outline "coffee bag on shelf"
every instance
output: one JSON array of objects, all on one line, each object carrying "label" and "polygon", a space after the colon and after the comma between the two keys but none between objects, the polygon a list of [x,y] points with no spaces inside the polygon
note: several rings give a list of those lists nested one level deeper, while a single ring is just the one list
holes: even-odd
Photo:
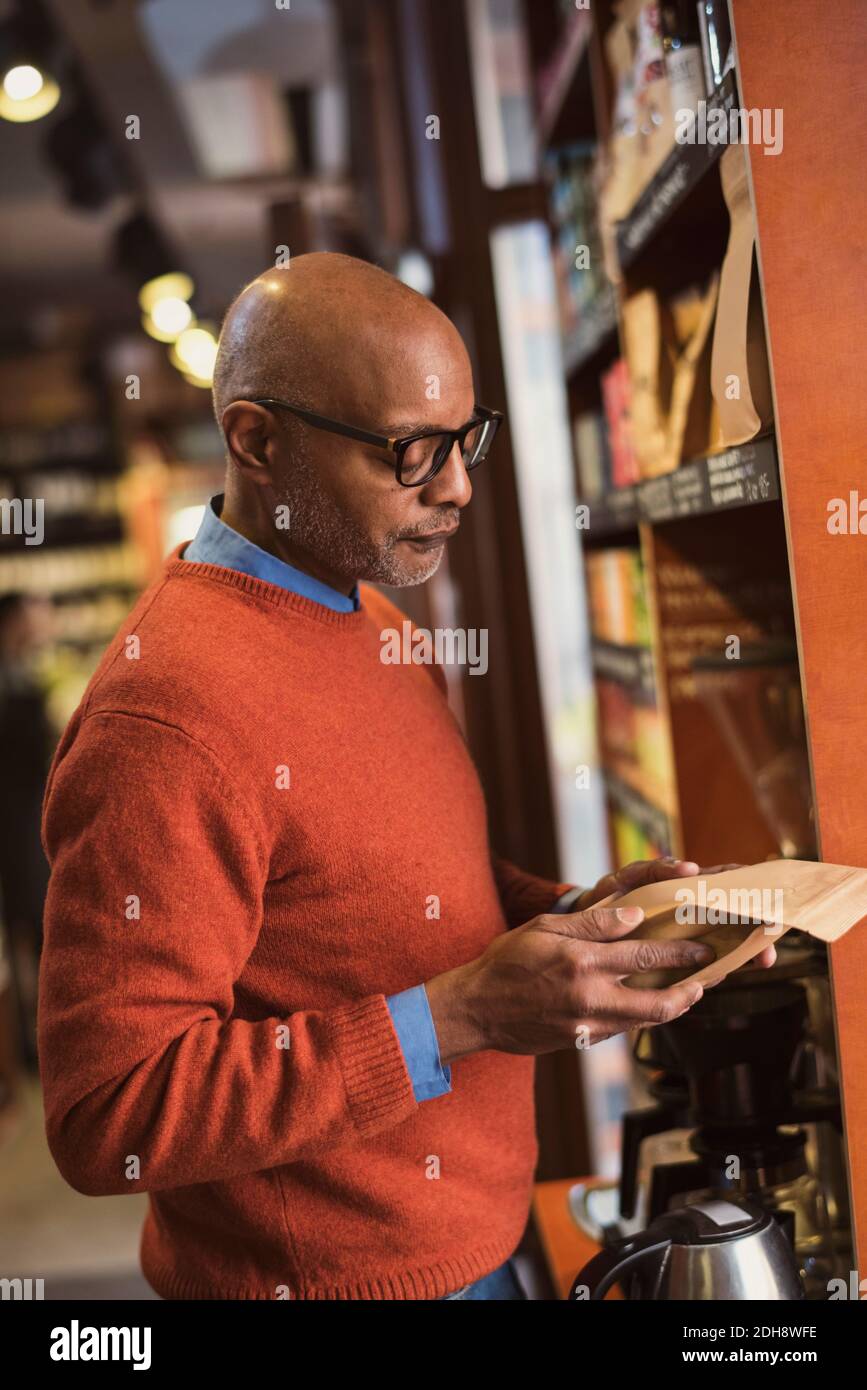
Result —
[{"label": "coffee bag on shelf", "polygon": [[711,386],[718,413],[723,447],[731,447],[752,439],[770,424],[773,418],[771,386],[756,255],[755,224],[750,199],[746,150],[740,145],[731,145],[720,160],[722,186],[731,221],[728,245],[722,268],[711,364]]},{"label": "coffee bag on shelf", "polygon": [[719,276],[715,273],[704,287],[691,287],[667,303],[661,303],[655,291],[648,287],[628,297],[623,304],[623,332],[629,372],[633,444],[642,478],[658,477],[675,469],[683,458],[710,453],[720,442],[710,391],[710,334],[717,302]]}]

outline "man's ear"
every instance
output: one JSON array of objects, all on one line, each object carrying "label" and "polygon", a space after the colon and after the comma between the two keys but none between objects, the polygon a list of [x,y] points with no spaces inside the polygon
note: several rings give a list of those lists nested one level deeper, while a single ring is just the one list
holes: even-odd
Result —
[{"label": "man's ear", "polygon": [[250,481],[259,485],[271,484],[276,425],[273,415],[264,408],[249,401],[239,400],[228,405],[223,412],[221,423],[228,450],[237,468]]}]

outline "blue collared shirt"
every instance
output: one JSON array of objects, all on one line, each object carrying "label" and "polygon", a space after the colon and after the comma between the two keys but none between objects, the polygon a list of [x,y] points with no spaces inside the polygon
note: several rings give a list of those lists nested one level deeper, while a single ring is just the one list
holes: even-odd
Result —
[{"label": "blue collared shirt", "polygon": [[349,596],[343,594],[264,550],[219,519],[225,494],[219,494],[211,498],[196,536],[187,546],[182,559],[221,565],[291,590],[337,611],[350,612],[361,607],[357,583]]},{"label": "blue collared shirt", "polygon": [[[184,549],[182,560],[221,565],[291,590],[337,611],[352,611],[361,607],[357,583],[348,597],[265,551],[220,520],[224,494],[219,494],[211,498],[196,536]],[[435,1098],[451,1090],[451,1068],[442,1066],[435,1028],[424,983],[386,998],[417,1101]]]}]

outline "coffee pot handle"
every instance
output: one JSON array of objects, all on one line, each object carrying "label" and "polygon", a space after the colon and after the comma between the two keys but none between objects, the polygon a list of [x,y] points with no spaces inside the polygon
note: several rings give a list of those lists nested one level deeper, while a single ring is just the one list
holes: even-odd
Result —
[{"label": "coffee pot handle", "polygon": [[581,1301],[579,1290],[589,1287],[589,1299],[601,1301],[614,1282],[633,1267],[654,1255],[662,1255],[672,1244],[672,1236],[657,1231],[643,1231],[611,1248],[602,1250],[590,1260],[578,1274],[570,1291],[569,1301]]}]

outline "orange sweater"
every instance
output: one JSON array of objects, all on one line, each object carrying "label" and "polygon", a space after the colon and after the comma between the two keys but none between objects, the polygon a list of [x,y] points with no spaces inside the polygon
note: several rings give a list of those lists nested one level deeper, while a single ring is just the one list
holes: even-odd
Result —
[{"label": "orange sweater", "polygon": [[436,668],[381,663],[380,631],[405,619],[383,596],[365,586],[360,611],[343,614],[236,570],[181,560],[179,546],[111,643],[57,750],[46,793],[42,835],[52,869],[40,979],[39,1052],[49,1146],[64,1178],[85,1195],[149,1192],[141,1265],[152,1287],[166,1298],[434,1299],[492,1271],[515,1249],[527,1219],[535,1157],[533,1059],[487,1051],[454,1062],[451,1094],[417,1103],[385,998],[479,955],[496,934],[544,910],[568,887],[528,876],[489,855],[483,794]]}]

